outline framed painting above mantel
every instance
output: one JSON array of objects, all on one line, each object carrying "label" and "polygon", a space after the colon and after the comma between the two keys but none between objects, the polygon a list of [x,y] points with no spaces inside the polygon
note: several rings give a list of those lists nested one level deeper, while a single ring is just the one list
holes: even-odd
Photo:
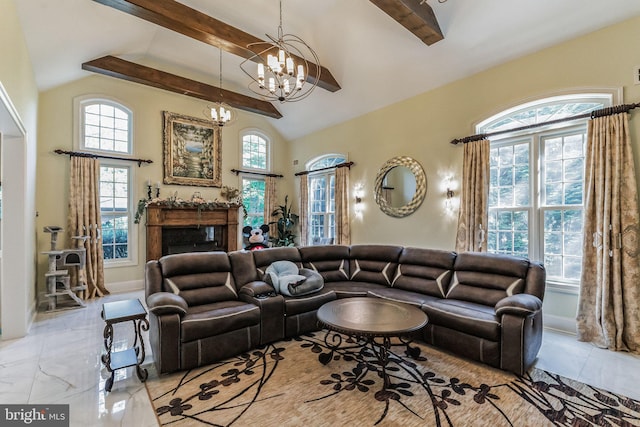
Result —
[{"label": "framed painting above mantel", "polygon": [[164,111],[163,139],[164,155],[164,184],[171,184],[211,187],[221,187],[222,144],[220,128],[214,127],[213,123],[209,120],[191,117],[175,113]]}]

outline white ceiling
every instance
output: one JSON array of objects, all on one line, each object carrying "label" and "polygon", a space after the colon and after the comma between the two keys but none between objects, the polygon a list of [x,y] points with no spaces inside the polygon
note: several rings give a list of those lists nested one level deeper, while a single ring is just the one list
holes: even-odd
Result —
[{"label": "white ceiling", "polygon": [[[368,0],[283,0],[283,31],[300,36],[316,50],[322,65],[328,68],[343,88],[334,94],[317,87],[311,96],[300,102],[274,105],[285,116],[278,120],[270,119],[277,130],[287,139],[293,139],[383,107],[510,60],[640,14],[640,0],[449,0],[444,3],[430,0],[445,38],[429,47]],[[45,90],[92,74],[81,69],[81,63],[107,55],[111,55],[217,85],[218,81],[218,49],[90,0],[15,0],[39,89]],[[276,34],[278,22],[278,0],[179,0],[184,4],[261,38],[266,34]],[[223,88],[252,95],[246,88],[248,79],[239,68],[241,59],[226,52],[223,56]]]}]

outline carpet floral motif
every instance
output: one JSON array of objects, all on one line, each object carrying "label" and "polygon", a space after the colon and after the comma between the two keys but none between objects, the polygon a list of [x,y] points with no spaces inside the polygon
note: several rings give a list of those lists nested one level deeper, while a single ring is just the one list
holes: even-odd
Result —
[{"label": "carpet floral motif", "polygon": [[[331,332],[321,331],[270,345],[225,361],[186,372],[151,380],[147,384],[161,425],[177,425],[245,426],[258,422],[262,425],[347,425],[357,419],[359,425],[454,426],[487,425],[521,426],[526,425],[575,426],[640,426],[640,402],[536,369],[524,376],[517,376],[461,360],[423,345],[392,341],[386,371],[390,386],[383,388],[383,371],[374,347],[364,341]],[[440,372],[443,365],[437,359],[461,364],[451,367],[453,374]],[[477,372],[471,376],[469,366]]]}]

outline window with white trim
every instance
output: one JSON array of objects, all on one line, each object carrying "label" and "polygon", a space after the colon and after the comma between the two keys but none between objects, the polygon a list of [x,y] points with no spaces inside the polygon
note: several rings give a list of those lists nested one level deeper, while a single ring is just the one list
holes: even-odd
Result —
[{"label": "window with white trim", "polygon": [[[116,160],[100,160],[99,192],[101,215],[101,232],[105,266],[133,265],[136,261],[135,229],[133,225],[134,205],[132,187],[134,170],[132,163]],[[124,105],[109,99],[87,98],[79,102],[79,146],[81,150],[122,157],[130,156],[133,152],[132,135],[132,112]]]},{"label": "window with white trim", "polygon": [[[547,282],[562,286],[579,286],[582,258],[585,153],[587,133],[587,119],[504,134],[491,138],[490,166],[489,221],[487,228],[487,251],[495,253],[501,253],[527,257],[544,263],[547,275]],[[587,112],[612,105],[611,94],[587,94],[550,98],[520,106],[498,114],[478,125],[476,133],[487,133],[537,123],[542,123]]]},{"label": "window with white trim", "polygon": [[[246,174],[241,177],[242,197],[247,213],[243,220],[243,226],[249,225],[253,227],[258,227],[263,224],[268,224],[269,218],[264,218],[265,184],[265,177]],[[270,168],[270,160],[269,156],[270,152],[269,141],[266,135],[254,130],[251,130],[241,135],[241,167],[245,170],[253,170],[261,172],[268,172]]]},{"label": "window with white trim", "polygon": [[[344,156],[332,154],[324,156],[308,163],[307,168],[310,172],[308,176],[308,184],[309,216],[308,221],[309,236],[308,241],[313,245],[323,244],[334,241],[335,235],[335,169],[331,167],[346,161]],[[318,169],[331,168],[324,170]]]},{"label": "window with white trim", "polygon": [[251,131],[242,135],[241,146],[241,167],[244,169],[249,169],[263,171],[269,170],[269,140],[263,135],[255,131]]}]

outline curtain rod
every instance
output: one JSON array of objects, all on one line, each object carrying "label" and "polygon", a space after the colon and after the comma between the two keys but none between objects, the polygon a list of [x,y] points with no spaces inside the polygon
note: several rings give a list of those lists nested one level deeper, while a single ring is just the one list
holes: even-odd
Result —
[{"label": "curtain rod", "polygon": [[237,177],[240,173],[249,174],[263,176],[279,178],[283,178],[284,176],[279,174],[267,173],[252,171],[245,170],[231,169],[231,172],[235,173]]},{"label": "curtain rod", "polygon": [[149,164],[154,162],[152,160],[135,158],[131,158],[112,156],[103,155],[91,153],[70,151],[60,150],[62,149],[56,149],[53,153],[64,155],[68,155],[71,157],[77,157],[100,158],[107,159],[128,161],[137,162],[139,167],[140,167],[143,162]]},{"label": "curtain rod", "polygon": [[477,141],[489,138],[498,135],[506,133],[521,131],[554,124],[586,118],[594,118],[629,112],[632,109],[640,107],[640,103],[636,103],[632,104],[625,104],[594,110],[590,112],[545,122],[528,125],[484,134],[478,134],[458,139],[453,139],[450,143],[454,145]]},{"label": "curtain rod", "polygon": [[353,164],[354,166],[354,162],[345,162],[332,166],[330,166],[313,170],[309,171],[303,171],[295,173],[294,176],[298,176],[305,175],[316,172],[321,171],[339,168],[343,167],[347,167],[350,168]]}]

